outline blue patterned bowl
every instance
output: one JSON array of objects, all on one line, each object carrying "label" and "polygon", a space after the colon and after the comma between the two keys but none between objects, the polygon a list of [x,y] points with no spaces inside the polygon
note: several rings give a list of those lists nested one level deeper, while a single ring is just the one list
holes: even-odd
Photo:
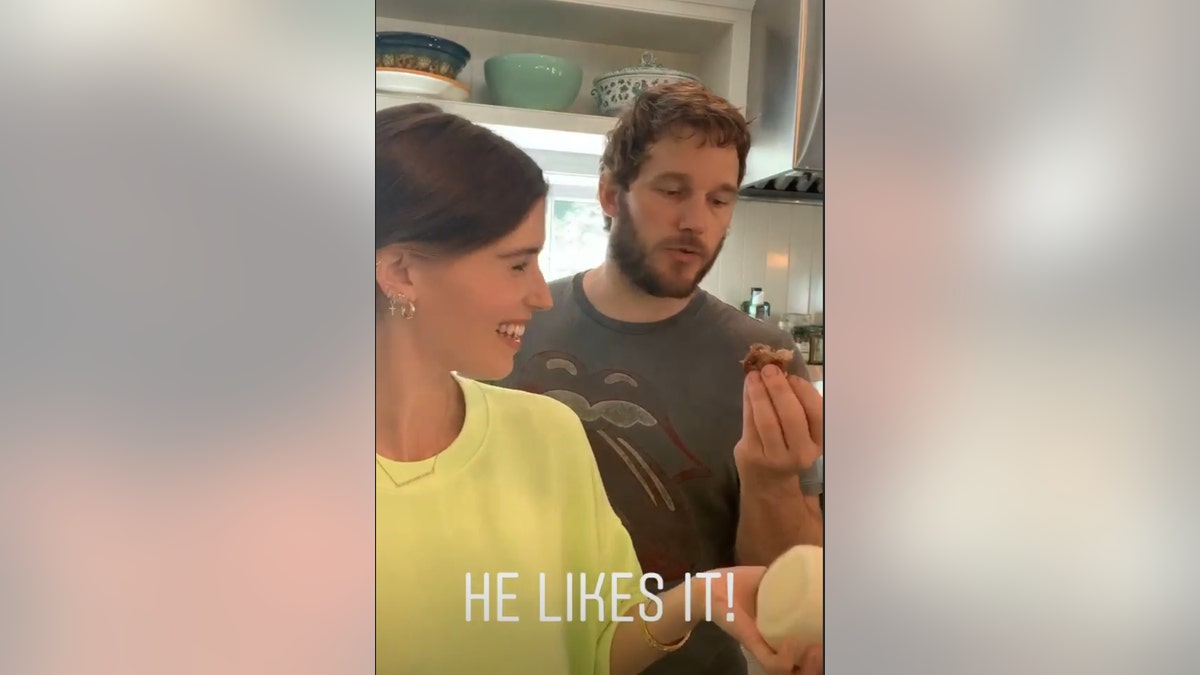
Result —
[{"label": "blue patterned bowl", "polygon": [[376,32],[376,68],[396,68],[421,71],[453,79],[457,77],[472,56],[465,47],[447,39],[431,35],[407,32]]}]

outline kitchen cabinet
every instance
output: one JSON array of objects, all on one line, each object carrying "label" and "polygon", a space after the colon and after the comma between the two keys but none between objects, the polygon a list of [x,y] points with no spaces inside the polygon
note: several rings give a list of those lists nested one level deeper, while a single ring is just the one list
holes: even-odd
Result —
[{"label": "kitchen cabinet", "polygon": [[[644,51],[652,51],[661,66],[693,73],[710,88],[740,107],[746,106],[752,0],[378,0],[376,31],[408,31],[432,34],[458,42],[471,51],[471,59],[457,79],[470,89],[467,102],[432,101],[446,110],[495,129],[526,149],[599,154],[615,118],[598,115],[591,93],[593,79],[605,73],[639,64]],[[569,59],[583,67],[583,83],[574,104],[565,112],[550,112],[493,106],[487,91],[483,63],[493,55],[513,52],[542,53]],[[423,99],[414,96],[376,93],[376,110]]]}]

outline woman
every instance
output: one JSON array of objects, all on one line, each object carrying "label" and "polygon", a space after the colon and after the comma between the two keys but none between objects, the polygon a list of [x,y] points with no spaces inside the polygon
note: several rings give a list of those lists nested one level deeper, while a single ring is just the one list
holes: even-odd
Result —
[{"label": "woman", "polygon": [[[580,420],[554,399],[482,384],[508,374],[527,320],[552,302],[537,259],[544,242],[546,184],[539,167],[517,148],[486,129],[422,103],[377,112],[376,179],[377,432],[377,673],[634,674],[681,645],[704,615],[705,580],[659,593],[651,603],[639,587],[640,570],[629,536],[610,507]],[[754,593],[763,569],[746,567],[719,571],[735,576],[732,598],[724,582],[712,583],[713,617],[772,672],[792,672],[792,650],[774,653],[754,628]],[[687,591],[693,593],[691,618],[684,613]]]}]

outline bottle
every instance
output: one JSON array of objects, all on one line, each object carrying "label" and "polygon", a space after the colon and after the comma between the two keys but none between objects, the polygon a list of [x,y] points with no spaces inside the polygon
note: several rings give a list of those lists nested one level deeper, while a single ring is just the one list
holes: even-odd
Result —
[{"label": "bottle", "polygon": [[751,287],[750,300],[742,302],[741,307],[742,311],[755,318],[761,320],[770,316],[770,303],[763,300],[763,292],[762,288],[756,287]]},{"label": "bottle", "polygon": [[824,345],[823,326],[813,326],[809,336],[810,344],[810,354],[808,363],[811,365],[823,365],[824,349]]},{"label": "bottle", "polygon": [[810,339],[810,334],[812,326],[812,319],[811,315],[799,315],[797,321],[792,330],[792,336],[797,346],[802,362],[806,364],[810,363],[811,346]]}]

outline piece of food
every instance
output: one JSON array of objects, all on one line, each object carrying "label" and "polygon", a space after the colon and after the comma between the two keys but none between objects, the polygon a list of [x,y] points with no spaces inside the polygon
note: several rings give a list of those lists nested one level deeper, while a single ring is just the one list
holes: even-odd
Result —
[{"label": "piece of food", "polygon": [[757,343],[752,345],[748,354],[741,362],[745,373],[748,374],[753,371],[760,371],[768,365],[773,364],[777,366],[786,373],[794,356],[793,350],[787,349],[776,350],[765,344]]},{"label": "piece of food", "polygon": [[823,548],[809,545],[799,545],[790,549],[772,563],[762,577],[757,593],[757,627],[766,642],[776,648],[786,640],[798,641],[801,651],[806,647],[823,642]]}]

